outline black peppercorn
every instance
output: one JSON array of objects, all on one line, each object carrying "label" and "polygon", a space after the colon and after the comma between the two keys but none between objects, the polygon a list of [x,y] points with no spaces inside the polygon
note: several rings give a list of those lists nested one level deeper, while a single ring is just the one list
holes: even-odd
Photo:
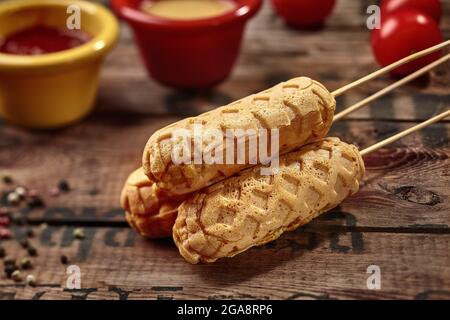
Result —
[{"label": "black peppercorn", "polygon": [[39,197],[31,197],[27,202],[27,206],[31,209],[36,208],[40,208],[44,207],[44,201]]},{"label": "black peppercorn", "polygon": [[29,244],[29,241],[27,239],[23,239],[19,241],[20,245],[24,248],[26,248],[24,249],[28,248]]},{"label": "black peppercorn", "polygon": [[7,184],[11,184],[13,183],[13,179],[9,176],[5,175],[7,176],[4,176],[2,177],[3,183]]},{"label": "black peppercorn", "polygon": [[29,246],[27,250],[27,251],[30,256],[37,256],[38,254],[37,249],[31,246]]},{"label": "black peppercorn", "polygon": [[10,258],[6,258],[4,262],[4,271],[7,277],[10,279],[14,271],[18,270],[18,267],[15,260]]},{"label": "black peppercorn", "polygon": [[58,184],[58,189],[63,192],[67,192],[71,190],[69,183],[65,180],[61,180]]},{"label": "black peppercorn", "polygon": [[30,238],[34,237],[34,233],[33,229],[29,228],[26,230],[26,235],[29,239]]},{"label": "black peppercorn", "polygon": [[65,255],[61,255],[60,260],[62,264],[68,264],[69,261],[67,256]]},{"label": "black peppercorn", "polygon": [[6,258],[4,261],[4,265],[6,266],[7,265],[16,265],[16,261],[14,259],[10,258]]},{"label": "black peppercorn", "polygon": [[89,190],[89,195],[94,196],[98,195],[100,192],[100,190],[96,188],[92,188],[94,189]]},{"label": "black peppercorn", "polygon": [[5,264],[4,269],[5,275],[9,278],[11,278],[12,274],[17,270],[18,270],[18,269],[16,265],[9,264]]}]

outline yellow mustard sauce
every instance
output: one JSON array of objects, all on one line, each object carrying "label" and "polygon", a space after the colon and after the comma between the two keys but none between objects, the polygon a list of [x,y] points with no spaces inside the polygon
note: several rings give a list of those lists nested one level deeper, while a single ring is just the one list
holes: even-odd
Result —
[{"label": "yellow mustard sauce", "polygon": [[159,0],[157,1],[145,1],[142,5],[142,10],[147,13],[163,18],[181,20],[191,20],[215,17],[231,11],[235,8],[236,4],[230,0]]}]

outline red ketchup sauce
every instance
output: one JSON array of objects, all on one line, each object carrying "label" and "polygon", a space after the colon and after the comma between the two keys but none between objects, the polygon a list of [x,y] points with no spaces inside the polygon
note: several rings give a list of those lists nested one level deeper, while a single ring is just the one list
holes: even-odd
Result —
[{"label": "red ketchup sauce", "polygon": [[79,46],[87,42],[91,39],[90,35],[80,30],[73,30],[61,29],[44,26],[35,26],[17,32],[7,36],[4,40],[0,38],[0,52],[2,53],[20,55],[38,55],[66,50]]}]

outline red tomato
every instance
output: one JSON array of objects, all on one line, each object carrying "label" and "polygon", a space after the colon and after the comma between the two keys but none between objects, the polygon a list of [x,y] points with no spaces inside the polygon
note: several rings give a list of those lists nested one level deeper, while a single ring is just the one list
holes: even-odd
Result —
[{"label": "red tomato", "polygon": [[272,0],[273,6],[278,15],[284,18],[287,24],[296,27],[313,27],[320,26],[332,12],[336,2],[335,0]]},{"label": "red tomato", "polygon": [[383,0],[381,6],[381,11],[382,15],[385,14],[389,14],[397,12],[398,10],[407,9],[415,9],[429,15],[438,23],[440,22],[442,15],[442,8],[441,4],[439,0]]},{"label": "red tomato", "polygon": [[[381,29],[374,29],[372,33],[372,49],[377,60],[381,66],[386,66],[411,54],[441,43],[443,39],[441,32],[437,24],[431,17],[416,10],[408,9],[404,9],[381,19]],[[441,56],[441,52],[436,52],[395,69],[392,74],[399,76],[407,75],[436,60]]]}]

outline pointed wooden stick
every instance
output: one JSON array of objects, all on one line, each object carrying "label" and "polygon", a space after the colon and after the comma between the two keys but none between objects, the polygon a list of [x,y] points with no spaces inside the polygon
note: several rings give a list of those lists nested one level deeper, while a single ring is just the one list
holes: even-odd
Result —
[{"label": "pointed wooden stick", "polygon": [[399,67],[414,60],[418,59],[436,51],[440,50],[450,45],[450,40],[447,41],[419,52],[415,53],[396,62],[364,77],[332,92],[332,95],[336,97],[341,95],[349,90],[354,88],[366,82],[378,77]]},{"label": "pointed wooden stick", "polygon": [[364,156],[381,148],[402,138],[412,133],[422,129],[449,116],[450,116],[450,110],[448,110],[434,117],[415,126],[405,130],[389,138],[379,142],[365,149],[360,152],[361,156]]},{"label": "pointed wooden stick", "polygon": [[338,120],[368,104],[377,99],[383,96],[399,87],[411,81],[428,72],[434,68],[450,59],[450,54],[447,55],[422,68],[402,79],[398,81],[379,91],[365,99],[347,108],[334,116],[333,122]]}]

